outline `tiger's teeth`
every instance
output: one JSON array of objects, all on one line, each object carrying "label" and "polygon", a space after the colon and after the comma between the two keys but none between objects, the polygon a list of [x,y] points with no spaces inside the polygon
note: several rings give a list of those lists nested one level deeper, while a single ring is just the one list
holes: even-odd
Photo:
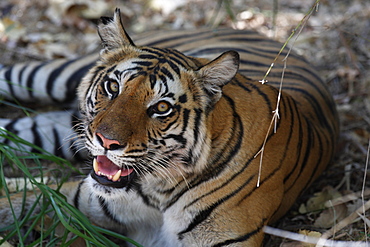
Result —
[{"label": "tiger's teeth", "polygon": [[98,176],[106,176],[108,179],[113,181],[114,182],[118,181],[120,179],[122,171],[121,169],[116,172],[116,174],[112,175],[108,175],[103,173],[99,170],[98,163],[96,159],[94,159],[93,162],[93,168],[95,172]]},{"label": "tiger's teeth", "polygon": [[100,174],[98,174],[99,171],[97,159],[96,161],[96,158],[94,158],[93,163],[93,168],[96,174],[97,173],[99,176]]},{"label": "tiger's teeth", "polygon": [[119,170],[118,170],[116,174],[115,174],[111,180],[114,182],[118,181],[121,175],[122,171],[121,169]]}]

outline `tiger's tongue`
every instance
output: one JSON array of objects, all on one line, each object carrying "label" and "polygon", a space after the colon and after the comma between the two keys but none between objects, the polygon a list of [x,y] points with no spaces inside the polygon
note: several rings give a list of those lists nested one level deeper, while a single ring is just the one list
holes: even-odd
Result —
[{"label": "tiger's tongue", "polygon": [[120,168],[116,165],[104,155],[100,155],[95,158],[93,162],[93,167],[96,174],[100,176],[104,176],[113,181],[114,182],[118,181],[120,177],[122,177],[130,175],[133,171],[132,167],[131,169]]}]

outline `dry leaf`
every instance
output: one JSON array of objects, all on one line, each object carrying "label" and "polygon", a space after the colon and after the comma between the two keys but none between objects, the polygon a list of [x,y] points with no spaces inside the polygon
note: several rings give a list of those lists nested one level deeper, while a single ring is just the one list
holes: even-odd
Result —
[{"label": "dry leaf", "polygon": [[355,69],[347,67],[342,67],[337,70],[337,73],[340,78],[341,77],[346,78],[346,80],[351,81],[355,81],[356,77],[358,77],[360,73],[357,69]]},{"label": "dry leaf", "polygon": [[[322,234],[319,232],[315,231],[303,230],[299,230],[299,232],[298,233],[309,237],[320,238]],[[302,242],[300,246],[303,247],[313,247],[316,245],[314,244],[308,243],[304,243]]]},{"label": "dry leaf", "polygon": [[81,21],[83,21],[83,18],[98,18],[103,15],[104,15],[106,11],[111,10],[111,6],[109,6],[109,3],[103,0],[66,0],[62,1],[56,0],[50,0],[50,5],[46,12],[47,17],[51,19],[55,23],[59,25],[66,21],[66,25],[71,25],[75,24],[75,26],[81,28]]},{"label": "dry leaf", "polygon": [[307,213],[321,210],[325,208],[325,202],[341,196],[341,194],[331,186],[327,186],[320,192],[314,194],[314,196],[309,199],[306,204],[302,204],[299,209],[299,213],[303,214]]},{"label": "dry leaf", "polygon": [[[11,247],[14,245],[12,245],[6,241],[0,245],[2,246],[0,247]],[[1,240],[4,238],[0,237],[0,241]]]},{"label": "dry leaf", "polygon": [[11,20],[11,19],[6,17],[1,19],[0,20],[0,40],[3,41],[7,40],[8,39],[15,41],[17,41],[23,37],[24,37],[26,33],[26,29],[19,22]]},{"label": "dry leaf", "polygon": [[347,207],[345,204],[341,204],[324,210],[320,215],[315,221],[314,226],[321,228],[329,228],[331,227],[339,221],[343,219],[347,216]]}]

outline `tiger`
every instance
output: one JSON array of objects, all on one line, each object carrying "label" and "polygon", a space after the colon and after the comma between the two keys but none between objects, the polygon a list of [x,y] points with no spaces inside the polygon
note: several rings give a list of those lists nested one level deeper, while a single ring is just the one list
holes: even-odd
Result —
[{"label": "tiger", "polygon": [[[143,45],[136,45],[123,26],[118,8],[112,17],[102,17],[98,27],[102,48],[95,64],[91,66],[76,87],[81,119],[79,126],[85,147],[91,157],[92,171],[84,180],[65,183],[61,190],[70,203],[86,215],[93,224],[121,233],[145,246],[157,247],[192,246],[261,246],[263,242],[263,227],[275,222],[287,212],[301,192],[309,186],[324,170],[333,158],[339,133],[339,122],[334,100],[315,70],[301,57],[292,52],[286,61],[276,60],[266,83],[260,81],[282,45],[252,31],[228,30],[210,30],[156,32],[141,36]],[[289,54],[286,48],[280,53],[280,58]],[[47,97],[54,93],[49,87]],[[0,225],[9,224],[5,219]]]}]

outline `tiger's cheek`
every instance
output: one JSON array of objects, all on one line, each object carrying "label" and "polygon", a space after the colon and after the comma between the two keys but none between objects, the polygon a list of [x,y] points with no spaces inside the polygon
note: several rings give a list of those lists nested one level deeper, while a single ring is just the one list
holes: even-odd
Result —
[{"label": "tiger's cheek", "polygon": [[[170,135],[178,132],[178,130],[176,130],[179,126],[179,114],[176,110],[168,116],[161,118],[162,117],[152,118],[148,123],[148,127],[147,125],[149,141],[154,141],[155,144],[158,145],[158,141],[162,141],[160,142],[163,146],[164,144],[164,140],[168,139],[169,134]],[[162,147],[162,149],[164,148],[166,147]]]}]

